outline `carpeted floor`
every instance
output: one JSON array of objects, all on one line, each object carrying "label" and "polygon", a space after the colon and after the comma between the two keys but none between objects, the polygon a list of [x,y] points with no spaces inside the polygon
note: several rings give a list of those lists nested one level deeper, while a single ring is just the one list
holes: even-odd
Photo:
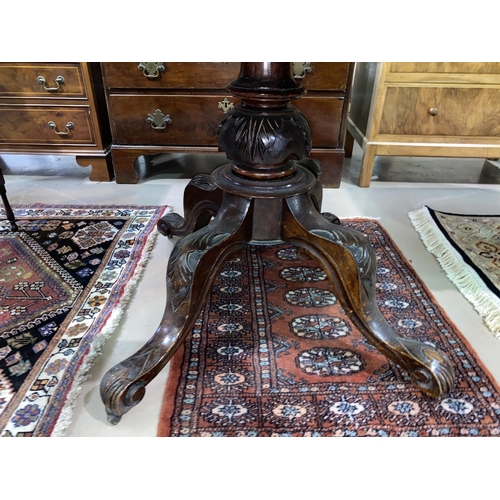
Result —
[{"label": "carpeted floor", "polygon": [[457,381],[453,392],[445,399],[435,400],[424,395],[410,384],[408,375],[367,343],[347,317],[334,296],[325,275],[313,260],[299,260],[293,247],[246,247],[238,259],[227,262],[214,286],[204,310],[184,345],[173,358],[158,429],[158,436],[497,436],[500,432],[500,391],[464,339],[444,313],[378,222],[371,220],[349,220],[342,222],[366,234],[377,252],[378,276],[377,295],[380,308],[391,325],[406,336],[436,345],[448,354],[456,370]]},{"label": "carpeted floor", "polygon": [[426,206],[420,210],[410,213],[409,217],[428,250],[434,255],[449,278],[463,295],[469,300],[483,319],[486,325],[496,336],[500,338],[500,215],[489,215],[455,214],[437,211]]},{"label": "carpeted floor", "polygon": [[2,436],[62,436],[71,421],[73,407],[86,373],[119,319],[131,288],[137,282],[154,240],[156,223],[165,211],[165,207],[137,206],[63,206],[34,205],[25,207],[14,207],[19,232],[13,233],[5,220],[0,221],[0,431]]}]

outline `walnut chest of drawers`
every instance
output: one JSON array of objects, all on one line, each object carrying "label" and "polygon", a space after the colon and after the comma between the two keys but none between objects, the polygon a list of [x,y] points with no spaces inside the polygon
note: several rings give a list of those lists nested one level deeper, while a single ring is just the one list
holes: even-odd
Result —
[{"label": "walnut chest of drawers", "polygon": [[360,187],[370,186],[375,155],[488,158],[500,158],[500,63],[421,63],[387,63],[357,63],[354,77],[346,143],[347,156],[351,153],[354,138],[364,150],[359,183]]},{"label": "walnut chest of drawers", "polygon": [[[136,183],[139,178],[134,166],[138,156],[170,152],[187,153],[217,153],[217,131],[225,112],[239,102],[224,89],[239,75],[240,63],[101,63],[102,67],[113,139],[112,154],[116,183]],[[306,96],[292,103],[300,109],[311,123],[313,149],[310,157],[321,161],[323,185],[338,188],[344,155],[343,147],[347,114],[347,106],[353,67],[353,63],[294,63],[294,72],[308,91]]]},{"label": "walnut chest of drawers", "polygon": [[85,167],[92,166],[90,181],[110,181],[114,177],[110,155],[111,136],[99,63],[67,63],[0,63],[0,154],[8,153],[66,155],[74,155],[79,165]]}]

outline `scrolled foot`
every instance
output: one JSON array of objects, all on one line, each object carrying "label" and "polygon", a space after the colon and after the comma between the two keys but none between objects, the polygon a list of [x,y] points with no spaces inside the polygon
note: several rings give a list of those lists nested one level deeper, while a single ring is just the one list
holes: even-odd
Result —
[{"label": "scrolled foot", "polygon": [[[434,398],[442,398],[448,395],[452,390],[455,384],[455,375],[453,367],[447,356],[439,350],[429,345],[415,342],[415,347],[408,350],[414,359],[410,363],[409,374],[413,384],[420,389],[426,394]],[[404,344],[409,342],[406,338]]]},{"label": "scrolled foot", "polygon": [[243,244],[243,237],[249,238],[250,232],[247,228],[250,200],[242,197],[230,198],[227,207],[221,209],[213,223],[179,240],[172,251],[167,268],[167,302],[163,318],[156,332],[138,352],[110,369],[102,379],[100,388],[101,396],[110,422],[116,424],[124,414],[137,405],[144,398],[147,384],[160,372],[183,342],[199,315],[218,271],[228,257]]},{"label": "scrolled foot", "polygon": [[113,425],[117,425],[120,421],[121,420],[121,416],[115,415],[108,412],[107,413],[107,419],[109,423]]},{"label": "scrolled foot", "polygon": [[445,354],[431,344],[407,338],[394,330],[383,316],[378,306],[375,292],[376,272],[376,255],[365,236],[358,232],[345,227],[329,223],[314,210],[308,197],[304,196],[287,201],[290,211],[285,213],[286,240],[298,246],[315,258],[329,277],[338,298],[344,309],[366,339],[383,354],[393,361],[408,373],[414,385],[427,395],[436,398],[442,398],[451,392],[455,383],[455,376],[453,366]]},{"label": "scrolled foot", "polygon": [[170,238],[174,236],[184,237],[209,224],[212,219],[218,212],[222,203],[223,193],[212,181],[210,176],[205,174],[197,174],[190,182],[186,188],[184,194],[184,218],[176,213],[171,213],[164,216],[157,224],[157,229],[161,234]]},{"label": "scrolled foot", "polygon": [[145,383],[136,378],[141,375],[141,357],[137,356],[128,359],[110,369],[103,378],[100,386],[101,398],[105,405],[109,423],[115,425],[119,422],[122,416],[141,401],[145,394]]},{"label": "scrolled foot", "polygon": [[219,209],[219,206],[210,200],[201,199],[191,205],[189,209],[185,209],[185,218],[176,213],[170,213],[161,218],[157,225],[157,229],[161,234],[170,238],[173,236],[183,237],[193,233],[202,228],[208,225]]},{"label": "scrolled foot", "polygon": [[160,233],[164,236],[171,238],[178,232],[181,231],[185,221],[183,217],[176,213],[171,213],[166,215],[159,220],[157,224],[157,228]]}]

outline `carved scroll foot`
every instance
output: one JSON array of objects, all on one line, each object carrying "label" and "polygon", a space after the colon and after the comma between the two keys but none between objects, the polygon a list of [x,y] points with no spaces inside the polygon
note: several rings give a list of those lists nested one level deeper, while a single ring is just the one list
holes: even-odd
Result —
[{"label": "carved scroll foot", "polygon": [[157,228],[161,234],[168,237],[177,236],[183,237],[207,225],[210,221],[217,213],[222,203],[223,193],[212,181],[210,176],[205,174],[197,174],[190,182],[186,188],[184,194],[184,218],[175,213],[171,213],[164,216],[158,223]]},{"label": "carved scroll foot", "polygon": [[452,364],[444,353],[432,345],[414,341],[405,338],[399,339],[399,347],[405,350],[405,359],[406,363],[402,364],[408,372],[413,384],[426,394],[435,398],[442,398],[449,394],[453,389],[455,382],[455,376]]},{"label": "carved scroll foot", "polygon": [[109,421],[114,424],[118,423],[121,417],[143,399],[147,385],[165,366],[182,343],[197,319],[205,302],[206,297],[222,265],[233,252],[237,251],[250,236],[249,224],[244,224],[251,201],[245,198],[228,196],[228,203],[220,211],[210,224],[178,241],[173,250],[167,267],[167,302],[163,318],[156,332],[144,346],[132,356],[110,369],[101,381],[101,397],[106,409]]},{"label": "carved scroll foot", "polygon": [[121,419],[121,415],[114,415],[110,413],[107,410],[107,419],[109,423],[113,425],[117,425],[120,421]]},{"label": "carved scroll foot", "polygon": [[348,315],[367,340],[383,354],[407,371],[414,385],[431,397],[439,398],[447,395],[453,388],[455,381],[453,366],[445,354],[434,346],[407,338],[396,332],[387,322],[378,308],[375,292],[376,270],[376,256],[367,239],[360,233],[345,227],[330,223],[316,211],[309,197],[303,195],[287,199],[289,210],[284,213],[284,229],[286,241],[298,246],[312,257],[316,259],[327,275],[334,288],[337,297]]}]

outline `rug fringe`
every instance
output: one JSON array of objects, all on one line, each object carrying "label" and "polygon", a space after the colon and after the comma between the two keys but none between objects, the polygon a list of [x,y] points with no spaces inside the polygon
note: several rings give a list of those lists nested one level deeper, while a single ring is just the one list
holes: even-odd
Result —
[{"label": "rug fringe", "polygon": [[[93,376],[89,372],[98,356],[100,356],[107,340],[111,337],[119,323],[130,299],[132,290],[137,284],[141,277],[146,265],[150,258],[158,236],[158,231],[153,230],[148,237],[140,259],[137,264],[133,274],[133,278],[126,284],[116,307],[110,315],[102,329],[95,337],[89,348],[89,352],[79,368],[60,414],[52,432],[49,437],[64,437],[67,430],[73,419],[73,414],[78,398],[82,391],[84,382]],[[161,217],[173,209],[167,206]]]},{"label": "rug fringe", "polygon": [[436,258],[447,276],[452,282],[474,307],[483,319],[487,327],[500,339],[500,301],[486,286],[483,281],[469,265],[465,263],[462,257],[452,246],[436,225],[431,216],[428,209],[425,207],[407,214],[425,246]]}]

